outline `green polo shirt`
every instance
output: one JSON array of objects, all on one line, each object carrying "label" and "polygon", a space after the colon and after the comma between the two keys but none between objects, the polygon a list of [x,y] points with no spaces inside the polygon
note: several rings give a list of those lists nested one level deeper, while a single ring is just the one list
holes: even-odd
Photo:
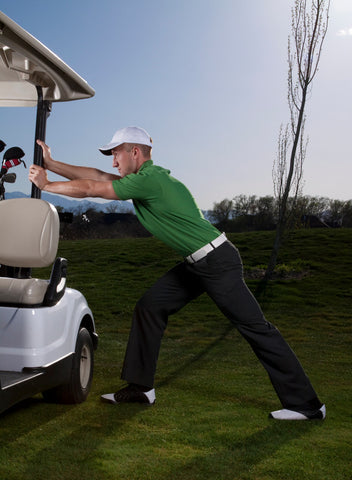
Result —
[{"label": "green polo shirt", "polygon": [[154,165],[152,160],[148,160],[141,167],[139,171],[112,182],[114,190],[119,199],[124,200],[132,199],[138,219],[148,231],[185,257],[189,255],[213,240],[221,234],[210,222],[205,219],[188,189],[179,181],[170,175],[170,171],[158,166]]}]

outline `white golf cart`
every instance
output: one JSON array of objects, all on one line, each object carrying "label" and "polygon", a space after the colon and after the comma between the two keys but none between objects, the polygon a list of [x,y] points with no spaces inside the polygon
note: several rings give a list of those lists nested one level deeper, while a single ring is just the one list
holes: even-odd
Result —
[{"label": "white golf cart", "polygon": [[[54,206],[41,199],[41,192],[33,184],[31,198],[12,199],[0,201],[0,266],[5,275],[0,276],[0,413],[22,400],[42,392],[46,400],[65,403],[80,403],[87,398],[92,382],[94,354],[98,340],[92,313],[83,295],[76,290],[66,287],[67,260],[56,257],[59,238],[59,216]],[[37,106],[37,115],[35,139],[45,140],[46,122],[51,110],[52,102],[61,102],[91,97],[95,92],[86,82],[46,47],[0,11],[0,106]],[[50,280],[31,278],[32,268],[44,267],[53,264]],[[34,142],[34,164],[42,165],[42,149]]]}]

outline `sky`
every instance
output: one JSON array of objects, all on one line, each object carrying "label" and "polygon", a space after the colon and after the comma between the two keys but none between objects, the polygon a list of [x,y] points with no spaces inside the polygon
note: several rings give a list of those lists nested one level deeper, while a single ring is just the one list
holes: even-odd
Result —
[{"label": "sky", "polygon": [[[295,0],[64,0],[57,2],[45,0],[2,0],[0,9],[9,17],[47,46],[80,75],[95,89],[95,96],[90,99],[64,103],[54,103],[47,125],[46,142],[50,145],[54,159],[74,164],[92,166],[112,172],[111,158],[100,154],[98,148],[110,141],[116,130],[129,125],[144,127],[153,138],[153,162],[170,169],[172,174],[187,185],[202,210],[211,209],[214,203],[240,194],[262,196],[274,194],[272,176],[280,126],[290,120],[287,99],[287,43],[291,28],[291,10]],[[342,200],[352,199],[351,125],[352,89],[352,0],[331,0],[329,25],[319,68],[306,109],[306,131],[309,141],[304,168],[303,194]],[[0,137],[8,146],[20,146],[26,153],[24,159],[28,166],[32,163],[34,147],[35,108],[0,108]],[[26,170],[21,165],[16,169],[17,183],[7,186],[7,191],[31,192]],[[49,180],[58,179],[49,173]]]}]

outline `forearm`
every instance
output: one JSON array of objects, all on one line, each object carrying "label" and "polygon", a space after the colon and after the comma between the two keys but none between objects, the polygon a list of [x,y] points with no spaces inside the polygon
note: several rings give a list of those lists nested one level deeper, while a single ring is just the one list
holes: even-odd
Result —
[{"label": "forearm", "polygon": [[54,160],[51,155],[51,148],[42,141],[38,139],[37,144],[42,148],[43,158],[43,166],[44,168],[70,180],[85,179],[100,181],[112,181],[121,178],[117,175],[107,173],[95,168],[87,167],[83,166],[77,166]]},{"label": "forearm", "polygon": [[83,198],[89,195],[86,194],[88,186],[83,184],[89,181],[83,182],[82,180],[76,181],[78,180],[72,180],[67,182],[63,181],[49,182],[42,188],[43,191],[56,194],[59,194],[76,198]]},{"label": "forearm", "polygon": [[112,182],[103,182],[87,179],[76,179],[78,180],[48,182],[43,186],[42,190],[50,193],[63,195],[76,198],[97,197],[113,200],[119,200],[116,195],[112,186]]},{"label": "forearm", "polygon": [[101,181],[111,181],[120,178],[118,175],[107,173],[95,168],[88,167],[82,166],[77,166],[61,162],[51,159],[50,162],[44,162],[47,169],[56,174],[71,180],[83,179]]}]

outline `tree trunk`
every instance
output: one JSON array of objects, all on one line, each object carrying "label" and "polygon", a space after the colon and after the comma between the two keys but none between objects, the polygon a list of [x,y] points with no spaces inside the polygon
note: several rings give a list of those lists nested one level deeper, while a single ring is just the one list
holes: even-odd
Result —
[{"label": "tree trunk", "polygon": [[268,266],[265,273],[264,280],[267,281],[271,278],[276,266],[279,250],[281,246],[283,236],[287,222],[287,204],[293,176],[297,149],[299,143],[304,115],[308,85],[307,81],[303,90],[302,99],[299,111],[298,121],[290,158],[290,167],[286,182],[285,188],[279,208],[279,215],[275,238]]}]

